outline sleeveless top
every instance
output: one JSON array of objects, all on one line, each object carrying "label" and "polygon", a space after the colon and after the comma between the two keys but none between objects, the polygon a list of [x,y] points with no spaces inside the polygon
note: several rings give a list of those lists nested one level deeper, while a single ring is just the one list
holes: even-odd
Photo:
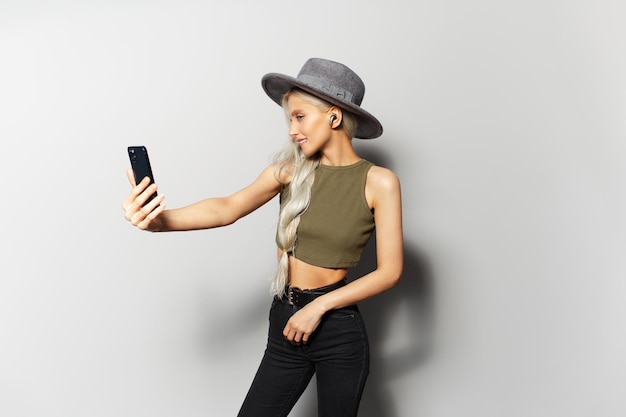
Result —
[{"label": "sleeveless top", "polygon": [[[291,255],[307,263],[317,266],[329,268],[346,268],[356,266],[366,245],[374,230],[374,217],[368,205],[365,195],[365,187],[368,170],[374,165],[370,162],[363,159],[349,166],[333,166],[321,165],[316,169],[314,182],[312,186],[310,204],[301,217],[297,232],[296,245]],[[284,203],[281,196],[281,210]]]}]

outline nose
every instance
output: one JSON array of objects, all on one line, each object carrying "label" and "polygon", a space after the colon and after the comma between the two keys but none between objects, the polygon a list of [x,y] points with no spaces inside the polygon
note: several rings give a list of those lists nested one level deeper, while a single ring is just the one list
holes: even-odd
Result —
[{"label": "nose", "polygon": [[295,122],[293,121],[291,121],[289,125],[289,130],[288,134],[293,138],[295,138],[298,136],[299,132],[297,128],[295,126]]}]

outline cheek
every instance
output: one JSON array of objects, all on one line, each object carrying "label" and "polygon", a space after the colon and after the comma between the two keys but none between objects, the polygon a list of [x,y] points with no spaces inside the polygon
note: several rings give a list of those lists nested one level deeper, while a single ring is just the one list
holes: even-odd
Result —
[{"label": "cheek", "polygon": [[318,118],[314,120],[311,120],[307,127],[309,131],[311,131],[319,134],[325,132],[325,127],[326,127],[321,118]]}]

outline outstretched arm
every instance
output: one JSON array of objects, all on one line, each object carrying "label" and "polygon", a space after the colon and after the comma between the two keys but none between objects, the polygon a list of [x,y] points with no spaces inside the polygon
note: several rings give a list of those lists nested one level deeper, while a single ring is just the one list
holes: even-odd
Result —
[{"label": "outstretched arm", "polygon": [[159,231],[179,231],[205,229],[229,225],[260,207],[279,193],[281,185],[274,176],[274,166],[270,165],[250,185],[227,197],[205,199],[185,207],[170,210],[166,210],[163,204],[164,195],[160,195],[144,207],[141,207],[147,199],[156,189],[156,185],[147,186],[149,181],[145,179],[135,186],[132,170],[128,169],[128,176],[133,189],[122,205],[126,219],[142,230]]}]

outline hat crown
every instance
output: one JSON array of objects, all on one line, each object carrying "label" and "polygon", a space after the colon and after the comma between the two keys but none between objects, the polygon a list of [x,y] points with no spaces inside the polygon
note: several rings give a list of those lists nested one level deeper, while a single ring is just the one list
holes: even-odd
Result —
[{"label": "hat crown", "polygon": [[348,101],[360,107],[364,96],[365,90],[365,84],[356,73],[346,66],[340,63],[319,58],[310,58],[303,66],[298,74],[297,79],[304,83],[316,88],[343,101]]},{"label": "hat crown", "polygon": [[346,111],[356,118],[357,128],[354,137],[368,139],[379,137],[382,133],[383,129],[379,121],[372,115],[361,107],[365,91],[365,85],[359,76],[349,68],[341,63],[319,58],[310,58],[305,63],[295,78],[287,75],[276,73],[269,73],[263,76],[261,83],[264,90],[275,103],[282,106],[285,94],[294,89],[299,89],[321,99]]}]

